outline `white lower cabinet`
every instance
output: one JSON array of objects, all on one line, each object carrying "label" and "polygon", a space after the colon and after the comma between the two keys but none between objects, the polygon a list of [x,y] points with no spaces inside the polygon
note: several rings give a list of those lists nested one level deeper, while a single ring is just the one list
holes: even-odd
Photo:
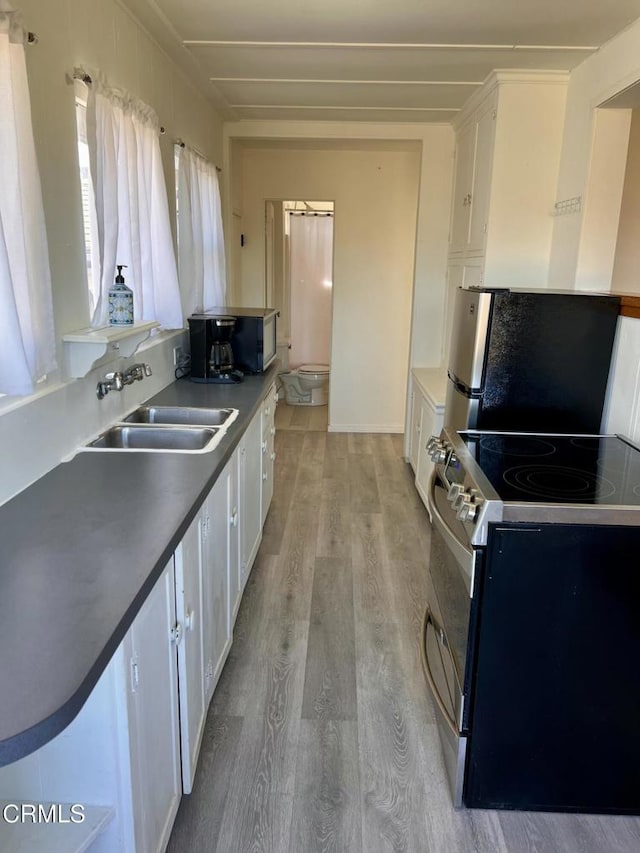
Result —
[{"label": "white lower cabinet", "polygon": [[164,853],[182,794],[192,790],[208,707],[231,644],[233,625],[243,590],[261,541],[263,521],[273,494],[273,455],[275,386],[271,386],[236,448],[79,714],[61,734],[32,754],[0,770],[0,803],[58,803],[68,816],[71,805],[83,805],[85,819],[80,823],[69,822],[64,834],[57,833],[54,847],[48,824],[11,824],[0,820],[0,851],[19,849],[55,849],[56,853],[90,850],[94,853]]},{"label": "white lower cabinet", "polygon": [[[181,796],[177,650],[173,632],[176,624],[174,563],[172,559],[153,588],[80,712],[66,729],[34,753],[0,769],[0,800],[11,804],[10,818],[22,804],[31,807],[54,805],[62,821],[10,823],[0,819],[0,850],[43,850],[70,853],[89,849],[94,853],[162,853],[167,845]],[[70,816],[83,816],[77,823]]]},{"label": "white lower cabinet", "polygon": [[238,477],[240,516],[240,585],[244,589],[261,540],[262,529],[261,486],[262,479],[261,424],[262,411],[258,410],[249,425],[239,445],[238,468]]},{"label": "white lower cabinet", "polygon": [[262,435],[261,448],[262,458],[261,491],[261,523],[263,527],[272,500],[274,488],[274,472],[275,450],[274,442],[275,436],[275,411],[277,403],[277,394],[275,384],[270,387],[262,405]]},{"label": "white lower cabinet", "polygon": [[207,615],[204,600],[204,592],[206,583],[203,553],[207,522],[206,514],[202,510],[192,523],[175,553],[176,613],[179,627],[178,660],[182,786],[184,793],[191,793],[206,716],[205,681],[206,669],[205,626]]},{"label": "white lower cabinet", "polygon": [[178,701],[178,685],[176,620],[174,567],[172,560],[144,603],[125,639],[125,651],[128,647],[130,664],[129,723],[135,845],[136,853],[160,853],[166,848],[182,793]]},{"label": "white lower cabinet", "polygon": [[443,415],[429,398],[425,397],[418,393],[416,396],[420,405],[420,442],[417,463],[416,478],[415,485],[421,497],[426,505],[430,479],[434,466],[427,449],[427,443],[429,438],[434,435],[439,435],[442,428]]},{"label": "white lower cabinet", "polygon": [[446,384],[446,373],[440,370],[426,369],[413,369],[409,391],[412,400],[411,411],[409,459],[414,470],[416,488],[426,506],[430,478],[434,467],[427,449],[428,440],[433,435],[439,435],[443,426],[444,414],[444,403]]},{"label": "white lower cabinet", "polygon": [[204,612],[205,678],[205,699],[208,707],[231,644],[230,591],[232,585],[237,585],[238,565],[232,565],[229,558],[231,532],[235,530],[229,503],[229,479],[234,460],[233,458],[216,482],[206,501],[204,510],[206,518],[203,541]]},{"label": "white lower cabinet", "polygon": [[420,406],[421,397],[415,389],[411,389],[411,393],[410,441],[409,450],[409,461],[415,474],[417,473],[418,463],[418,457],[420,449],[421,410],[421,404]]}]

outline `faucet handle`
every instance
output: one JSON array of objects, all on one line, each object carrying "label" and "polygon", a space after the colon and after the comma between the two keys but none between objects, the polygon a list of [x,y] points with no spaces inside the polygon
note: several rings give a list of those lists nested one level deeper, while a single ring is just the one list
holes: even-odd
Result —
[{"label": "faucet handle", "polygon": [[123,376],[121,372],[118,371],[106,373],[104,378],[106,383],[108,383],[110,388],[114,390],[121,391],[123,387]]}]

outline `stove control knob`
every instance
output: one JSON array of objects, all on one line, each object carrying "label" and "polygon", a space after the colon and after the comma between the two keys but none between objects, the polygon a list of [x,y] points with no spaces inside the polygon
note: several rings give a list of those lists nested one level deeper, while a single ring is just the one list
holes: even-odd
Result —
[{"label": "stove control knob", "polygon": [[442,463],[446,461],[448,454],[448,448],[446,444],[440,443],[431,450],[430,455],[431,460],[436,464]]},{"label": "stove control knob", "polygon": [[467,522],[474,522],[477,514],[478,508],[474,501],[473,497],[468,494],[462,495],[462,500],[457,509],[457,517],[460,521]]},{"label": "stove control knob", "polygon": [[452,503],[464,492],[464,486],[457,483],[453,483],[449,488],[447,495],[447,499]]}]

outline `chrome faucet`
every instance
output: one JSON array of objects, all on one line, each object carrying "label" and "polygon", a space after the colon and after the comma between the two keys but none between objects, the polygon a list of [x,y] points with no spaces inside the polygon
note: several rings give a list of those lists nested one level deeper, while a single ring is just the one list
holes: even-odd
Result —
[{"label": "chrome faucet", "polygon": [[150,365],[146,363],[137,363],[126,370],[122,376],[123,385],[129,385],[136,381],[141,381],[147,376],[153,375]]},{"label": "chrome faucet", "polygon": [[112,390],[122,391],[123,385],[123,376],[121,372],[110,372],[105,374],[104,379],[98,382],[96,392],[98,399],[102,399]]},{"label": "chrome faucet", "polygon": [[124,373],[119,371],[106,373],[103,380],[99,381],[97,384],[96,394],[98,399],[103,399],[111,390],[121,391],[125,385],[130,385],[134,382],[143,379],[147,376],[152,375],[152,370],[149,364],[143,363],[138,363],[127,369]]}]

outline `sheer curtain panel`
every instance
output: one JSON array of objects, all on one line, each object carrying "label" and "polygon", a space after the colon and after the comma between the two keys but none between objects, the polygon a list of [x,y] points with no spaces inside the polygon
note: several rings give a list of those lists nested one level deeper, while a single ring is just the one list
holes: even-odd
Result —
[{"label": "sheer curtain panel", "polygon": [[49,262],[40,181],[32,131],[29,94],[24,51],[25,35],[15,13],[5,0],[0,1],[0,393],[11,395],[26,395],[34,392],[37,380],[56,369],[55,343]]},{"label": "sheer curtain panel", "polygon": [[176,145],[177,176],[178,248],[179,276],[184,316],[215,306],[224,306],[226,302],[226,280],[224,243],[218,175],[215,166],[185,146]]},{"label": "sheer curtain panel", "polygon": [[160,151],[158,119],[153,109],[125,91],[109,88],[101,75],[92,71],[87,104],[87,133],[97,217],[100,261],[100,293],[92,321],[96,327],[108,323],[108,292],[113,284],[117,264],[126,265],[125,278],[134,295],[134,322],[158,321],[164,329],[182,328],[183,322],[174,250],[170,226],[168,204]]}]

